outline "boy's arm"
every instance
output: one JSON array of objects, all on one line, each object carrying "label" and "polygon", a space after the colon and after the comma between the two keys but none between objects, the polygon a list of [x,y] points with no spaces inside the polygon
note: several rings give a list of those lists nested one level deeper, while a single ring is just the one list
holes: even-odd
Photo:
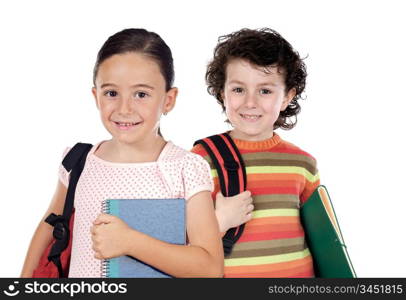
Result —
[{"label": "boy's arm", "polygon": [[[215,212],[219,225],[220,237],[224,236],[228,229],[236,227],[249,221],[252,217],[252,212],[254,208],[253,204],[253,200],[249,191],[244,192],[232,197],[224,197],[220,191],[219,181],[217,176],[213,177],[214,187],[214,192],[212,193],[212,197],[215,202]],[[195,153],[203,157],[209,164],[213,173],[214,168],[209,155],[202,145],[198,144],[191,149],[191,152]]]},{"label": "boy's arm", "polygon": [[216,206],[215,211],[217,219],[219,223],[219,229],[222,238],[230,228],[236,227],[249,221],[252,217],[252,212],[254,208],[253,201],[250,191],[245,191],[233,197],[225,197],[219,192],[216,196]]},{"label": "boy's arm", "polygon": [[22,270],[20,276],[21,277],[29,278],[32,277],[34,269],[36,268],[43,253],[48,246],[52,239],[53,227],[48,224],[44,221],[48,216],[52,212],[56,214],[62,214],[66,196],[67,189],[58,179],[56,190],[49,207],[41,221],[38,226],[33,236],[28,249]]},{"label": "boy's arm", "polygon": [[[221,241],[219,237],[218,224],[214,212],[210,192],[206,191],[202,191],[194,195],[188,200],[187,209],[187,231],[190,245],[177,245],[166,243],[135,230],[128,227],[124,222],[117,218],[109,215],[103,214],[96,220],[95,225],[92,229],[93,248],[96,254],[95,257],[99,259],[104,259],[124,255],[130,255],[164,272],[176,277],[221,277],[223,273],[223,251]],[[116,226],[113,230],[109,231],[109,225]],[[99,226],[102,223],[107,224]]]},{"label": "boy's arm", "polygon": [[320,180],[319,173],[317,168],[317,164],[316,160],[312,157],[311,160],[310,167],[306,168],[307,174],[304,179],[305,183],[304,182],[304,187],[301,194],[300,195],[300,202],[301,206],[306,202],[311,195],[320,184]]}]

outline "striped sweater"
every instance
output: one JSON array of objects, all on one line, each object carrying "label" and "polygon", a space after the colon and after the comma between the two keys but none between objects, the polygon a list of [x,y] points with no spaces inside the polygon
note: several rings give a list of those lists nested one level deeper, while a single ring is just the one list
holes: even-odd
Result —
[{"label": "striped sweater", "polygon": [[[225,277],[314,277],[312,257],[304,239],[304,232],[300,220],[299,209],[319,184],[319,176],[314,158],[296,146],[281,139],[275,132],[273,137],[267,140],[256,142],[233,139],[241,154],[245,163],[247,178],[247,188],[252,194],[254,207],[253,218],[247,223],[243,234],[235,245],[231,254],[225,260],[225,266],[224,273]],[[208,154],[201,145],[197,145],[191,150],[206,159],[210,164],[215,186],[213,197],[220,190],[217,172]]]}]

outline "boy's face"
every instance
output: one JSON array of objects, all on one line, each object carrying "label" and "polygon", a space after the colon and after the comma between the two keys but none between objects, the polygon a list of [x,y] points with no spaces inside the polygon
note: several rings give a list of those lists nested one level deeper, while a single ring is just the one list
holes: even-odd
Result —
[{"label": "boy's face", "polygon": [[226,79],[223,94],[226,115],[234,128],[231,135],[235,138],[254,141],[264,140],[273,137],[273,127],[279,116],[280,112],[284,110],[295,95],[295,90],[293,89],[286,93],[284,79],[284,74],[279,72],[276,67],[269,67],[265,73],[263,67],[256,66],[245,60],[241,59],[233,59],[228,64],[226,68]]}]

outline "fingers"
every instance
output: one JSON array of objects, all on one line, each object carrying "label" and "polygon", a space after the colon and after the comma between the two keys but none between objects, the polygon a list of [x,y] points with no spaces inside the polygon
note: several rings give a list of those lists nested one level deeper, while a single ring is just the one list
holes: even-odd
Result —
[{"label": "fingers", "polygon": [[102,255],[98,252],[95,252],[94,257],[94,258],[99,259],[99,260],[104,259]]},{"label": "fingers", "polygon": [[249,213],[253,211],[254,207],[254,205],[253,204],[249,204],[247,207],[246,213],[248,214]]},{"label": "fingers", "polygon": [[251,192],[248,190],[245,191],[240,194],[240,195],[244,197],[245,198],[251,197]]},{"label": "fingers", "polygon": [[114,216],[107,214],[102,213],[102,214],[99,215],[93,223],[95,225],[99,225],[103,223],[105,223],[106,224],[111,222],[114,217]]},{"label": "fingers", "polygon": [[245,217],[245,219],[243,223],[245,223],[251,220],[252,218],[252,212],[248,213]]}]

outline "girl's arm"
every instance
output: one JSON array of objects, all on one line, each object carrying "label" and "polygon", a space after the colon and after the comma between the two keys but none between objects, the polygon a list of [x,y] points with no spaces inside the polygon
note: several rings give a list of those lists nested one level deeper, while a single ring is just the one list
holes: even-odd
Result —
[{"label": "girl's arm", "polygon": [[187,231],[190,245],[176,245],[163,242],[130,228],[118,218],[104,214],[99,217],[95,222],[96,226],[92,228],[93,249],[95,250],[95,258],[102,259],[123,255],[129,255],[134,257],[175,277],[221,277],[223,274],[224,259],[222,245],[219,236],[219,232],[218,225],[214,210],[210,192],[206,191],[202,191],[194,195],[188,200],[187,209]]},{"label": "girl's arm", "polygon": [[41,220],[32,238],[25,260],[21,273],[20,277],[32,277],[33,271],[37,266],[39,262],[41,256],[51,241],[52,237],[53,227],[46,223],[44,221],[48,215],[52,212],[56,214],[62,214],[66,196],[67,188],[58,180],[57,187],[49,207],[46,212],[44,216]]}]

